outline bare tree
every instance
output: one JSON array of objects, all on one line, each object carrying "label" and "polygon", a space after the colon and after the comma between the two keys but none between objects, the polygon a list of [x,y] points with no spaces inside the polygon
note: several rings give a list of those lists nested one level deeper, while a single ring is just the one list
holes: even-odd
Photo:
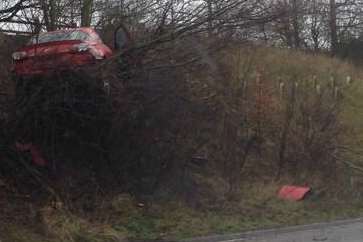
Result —
[{"label": "bare tree", "polygon": [[308,32],[310,33],[310,37],[312,44],[312,48],[317,52],[326,41],[325,36],[326,29],[325,22],[326,18],[327,18],[325,13],[327,12],[325,8],[324,4],[322,4],[322,0],[312,0],[308,6],[308,11],[309,15],[310,23],[307,24],[309,29]]},{"label": "bare tree", "polygon": [[15,1],[7,0],[3,0],[0,4],[0,22],[5,22],[10,21],[19,13],[23,10],[27,9],[28,8],[34,7],[34,4],[29,0],[19,0]]},{"label": "bare tree", "polygon": [[330,7],[330,19],[329,23],[330,29],[330,34],[331,52],[334,54],[336,54],[338,45],[337,22],[337,7],[336,2],[335,0],[331,0],[329,1]]},{"label": "bare tree", "polygon": [[92,18],[92,14],[93,0],[83,0],[82,4],[81,15],[81,26],[85,27],[89,27],[91,24]]}]

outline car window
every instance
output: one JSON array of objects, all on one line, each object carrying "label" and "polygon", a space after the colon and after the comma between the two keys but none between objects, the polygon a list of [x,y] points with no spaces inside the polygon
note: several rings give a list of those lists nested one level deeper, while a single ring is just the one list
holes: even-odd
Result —
[{"label": "car window", "polygon": [[103,42],[102,40],[98,34],[99,33],[95,33],[91,32],[88,36],[87,40],[92,41],[99,42]]},{"label": "car window", "polygon": [[43,43],[59,41],[72,40],[80,40],[85,41],[83,40],[87,40],[91,37],[86,33],[81,31],[71,31],[69,32],[53,32],[43,33],[38,36],[38,39],[37,37],[33,37],[30,41],[29,44]]}]

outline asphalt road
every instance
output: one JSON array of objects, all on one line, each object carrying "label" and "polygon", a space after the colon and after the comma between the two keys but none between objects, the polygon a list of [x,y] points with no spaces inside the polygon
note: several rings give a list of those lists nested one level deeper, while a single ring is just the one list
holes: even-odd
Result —
[{"label": "asphalt road", "polygon": [[363,219],[358,219],[354,220],[339,221],[335,222],[292,227],[280,229],[266,230],[257,231],[239,234],[223,236],[212,236],[203,238],[199,238],[188,241],[191,242],[363,242]]}]

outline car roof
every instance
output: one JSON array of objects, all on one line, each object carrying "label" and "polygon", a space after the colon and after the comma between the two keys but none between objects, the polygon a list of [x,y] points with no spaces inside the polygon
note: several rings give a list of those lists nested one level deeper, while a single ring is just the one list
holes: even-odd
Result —
[{"label": "car roof", "polygon": [[41,34],[58,33],[64,33],[76,31],[80,31],[90,34],[97,34],[95,30],[93,28],[89,27],[81,27],[79,28],[63,29],[53,31],[45,32],[41,33]]}]

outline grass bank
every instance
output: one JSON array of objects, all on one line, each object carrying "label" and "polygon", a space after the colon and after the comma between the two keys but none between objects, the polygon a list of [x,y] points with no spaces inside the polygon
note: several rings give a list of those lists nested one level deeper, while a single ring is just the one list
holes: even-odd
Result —
[{"label": "grass bank", "polygon": [[[186,99],[196,106],[208,107],[210,123],[204,127],[206,116],[190,119],[190,123],[183,123],[183,136],[178,133],[176,145],[182,160],[184,154],[199,143],[195,141],[202,136],[205,144],[192,155],[198,154],[208,161],[208,166],[193,163],[183,174],[189,186],[184,187],[183,196],[172,190],[165,184],[152,196],[113,191],[109,193],[100,188],[95,195],[81,189],[82,196],[73,199],[71,204],[54,198],[33,201],[26,193],[16,198],[6,194],[14,191],[12,187],[1,185],[3,215],[0,228],[0,239],[4,242],[41,241],[62,242],[88,242],[140,240],[176,240],[197,236],[239,232],[247,230],[302,224],[363,216],[363,205],[361,201],[359,168],[361,163],[360,155],[363,139],[362,111],[363,75],[360,70],[346,62],[320,55],[314,55],[289,50],[251,47],[227,49],[217,56],[208,57],[209,64],[205,67],[208,74],[192,69],[188,76]],[[289,183],[311,186],[316,192],[314,197],[298,203],[282,201],[277,198],[276,194],[280,186]],[[179,122],[189,119],[188,114],[182,119],[176,115]],[[71,194],[63,200],[70,201]],[[352,165],[347,166],[346,160]]]}]

